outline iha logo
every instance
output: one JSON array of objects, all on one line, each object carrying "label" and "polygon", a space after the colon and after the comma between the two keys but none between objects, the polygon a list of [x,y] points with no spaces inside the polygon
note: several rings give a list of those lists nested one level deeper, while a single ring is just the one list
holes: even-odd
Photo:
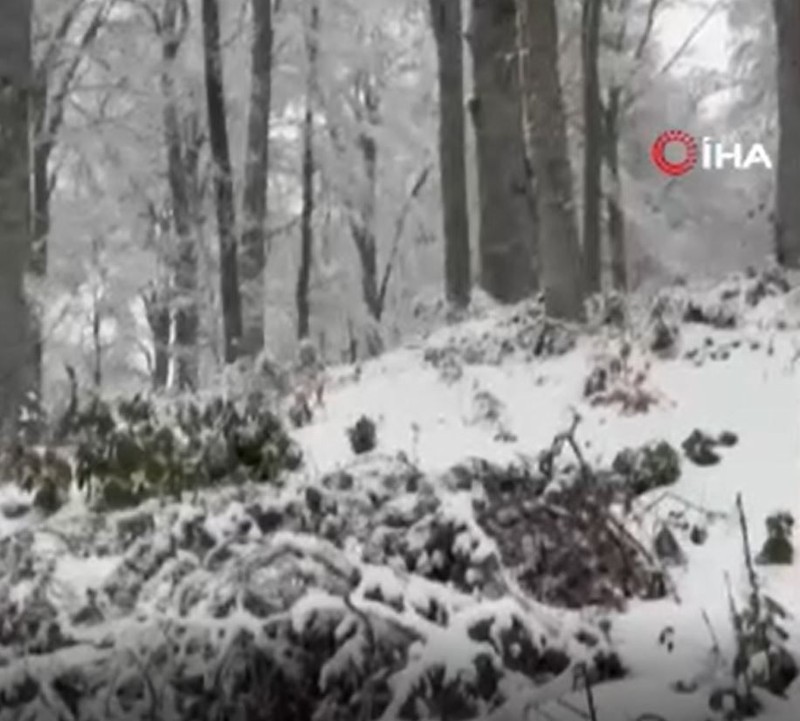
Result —
[{"label": "iha logo", "polygon": [[[706,170],[721,170],[728,166],[738,170],[746,170],[757,164],[772,170],[772,162],[763,145],[759,143],[751,144],[745,153],[745,147],[742,143],[725,144],[705,136],[700,143],[690,134],[680,130],[669,130],[659,135],[651,147],[651,161],[664,174],[674,177],[684,175],[697,166],[699,158],[701,167]],[[667,151],[680,147],[681,159],[671,160],[667,158]]]}]

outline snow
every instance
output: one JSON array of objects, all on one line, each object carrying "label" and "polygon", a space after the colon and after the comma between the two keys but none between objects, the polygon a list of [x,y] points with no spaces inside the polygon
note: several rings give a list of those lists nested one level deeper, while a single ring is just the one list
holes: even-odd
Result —
[{"label": "snow", "polygon": [[[414,438],[414,459],[425,472],[438,473],[471,456],[504,462],[547,448],[556,433],[567,428],[573,407],[583,416],[578,434],[588,461],[610,460],[620,449],[663,438],[678,447],[695,427],[715,434],[724,430],[736,432],[740,443],[725,451],[722,463],[704,469],[684,462],[682,478],[671,492],[706,509],[729,514],[726,521],[711,525],[709,539],[704,545],[685,549],[690,557],[686,569],[677,572],[679,601],[637,602],[627,613],[614,619],[613,639],[637,676],[648,679],[687,679],[708,674],[712,641],[705,614],[729,659],[731,636],[726,580],[729,575],[735,590],[744,590],[742,543],[735,507],[736,494],[742,493],[754,549],[759,548],[764,538],[764,518],[775,511],[788,510],[800,516],[800,435],[800,386],[794,366],[800,335],[793,329],[777,334],[764,320],[785,309],[779,300],[767,299],[765,308],[757,308],[746,328],[729,331],[687,326],[683,332],[683,348],[700,346],[710,337],[717,346],[745,337],[749,339],[724,362],[708,362],[699,367],[682,359],[654,362],[647,382],[667,399],[645,415],[623,416],[616,409],[591,407],[581,401],[581,386],[601,342],[584,339],[575,353],[534,364],[509,361],[500,366],[465,366],[462,379],[447,386],[421,361],[421,351],[405,350],[366,365],[359,383],[342,387],[329,397],[322,420],[298,434],[301,444],[322,472],[340,467],[352,456],[341,428],[363,414],[380,419],[378,432],[381,452],[408,451]],[[497,443],[489,429],[468,423],[467,411],[475,384],[501,400],[509,427],[519,439],[514,443]],[[762,570],[765,589],[790,611],[800,611],[800,564]],[[466,494],[453,494],[446,498],[449,510],[467,523],[472,522]],[[658,647],[657,636],[666,625],[676,628],[675,648],[671,654]],[[793,617],[788,629],[797,643],[800,627]],[[487,322],[473,323],[473,333],[483,333]],[[787,314],[793,314],[794,294],[789,294]],[[758,350],[748,347],[753,338],[762,342]],[[607,690],[609,698],[631,697]],[[644,699],[653,699],[637,686]]]},{"label": "snow", "polygon": [[[611,615],[611,640],[632,673],[628,679],[594,688],[602,721],[631,718],[669,708],[674,719],[705,718],[707,695],[673,692],[670,683],[700,684],[721,674],[733,653],[727,581],[736,592],[745,590],[742,540],[734,502],[741,492],[749,523],[751,545],[758,550],[764,539],[764,517],[783,509],[800,518],[799,445],[800,387],[795,365],[800,335],[794,324],[779,332],[771,321],[780,316],[797,318],[797,292],[782,299],[769,299],[749,314],[746,328],[725,332],[704,326],[684,326],[681,339],[683,349],[747,339],[724,361],[653,360],[646,383],[663,399],[646,414],[622,415],[616,407],[591,406],[582,399],[583,384],[597,354],[608,348],[608,336],[582,336],[576,349],[564,356],[531,362],[510,358],[497,365],[464,365],[461,378],[446,384],[423,358],[426,345],[444,343],[456,333],[480,336],[493,328],[497,315],[444,330],[425,340],[363,365],[357,382],[343,369],[330,373],[340,381],[326,393],[325,406],[312,424],[295,432],[310,466],[295,481],[341,469],[354,460],[345,430],[363,414],[377,420],[379,445],[372,457],[402,452],[431,478],[472,457],[505,463],[536,454],[568,427],[574,411],[581,415],[577,438],[589,463],[608,463],[620,449],[663,438],[677,448],[695,427],[713,433],[733,431],[739,444],[721,450],[722,463],[705,468],[683,461],[681,479],[658,504],[662,516],[671,508],[687,510],[677,499],[726,516],[709,525],[706,544],[684,548],[689,563],[673,572],[678,599],[632,602],[625,613]],[[412,628],[425,640],[423,657],[415,658],[391,681],[396,694],[387,714],[395,713],[425,668],[440,662],[448,676],[473,673],[472,659],[493,649],[470,639],[465,630],[486,613],[493,617],[493,636],[527,610],[543,624],[530,630],[537,637],[551,637],[559,627],[565,637],[597,611],[560,612],[520,598],[523,594],[474,606],[469,596],[436,583],[384,567],[361,564],[361,582],[352,603]],[[72,557],[58,540],[37,532],[39,555],[55,560],[54,578],[67,598],[84,599],[89,589],[99,587],[120,563],[119,555]],[[585,709],[585,696],[560,677],[556,683],[499,712],[494,721],[539,717],[557,721],[575,717],[569,706]],[[458,541],[477,561],[497,551],[473,519],[471,494],[441,487],[442,513],[465,527]],[[758,569],[764,589],[792,613],[800,612],[800,563]],[[321,611],[342,609],[342,597],[314,589],[291,608],[292,625],[298,632]],[[280,532],[259,541],[260,532],[250,529],[252,541],[323,558],[331,550],[320,538]],[[385,601],[402,598],[421,610],[438,598],[455,613],[446,629],[425,621],[410,607],[398,612],[367,599],[377,589]],[[205,530],[220,544],[235,535],[247,512],[238,500],[205,520]],[[474,394],[485,391],[500,402],[503,425],[517,440],[496,441],[497,424],[474,419]],[[323,686],[363,651],[350,635],[353,621],[338,628],[336,637],[349,638],[323,673]],[[0,539],[42,521],[33,515],[11,521],[0,514]],[[0,503],[30,503],[30,498],[9,485],[0,485]],[[785,721],[795,717],[785,703],[770,700],[770,719]],[[787,625],[794,654],[800,658],[800,623],[793,616]],[[180,508],[172,533],[196,516],[190,505]],[[660,632],[673,628],[673,649],[658,644]],[[649,495],[637,502],[642,518],[655,499]],[[346,539],[353,561],[360,550],[354,539]],[[78,518],[82,510],[72,505],[61,513]],[[411,500],[398,498],[398,508],[407,507]],[[538,705],[541,716],[524,714]],[[717,641],[721,658],[711,652]]]},{"label": "snow", "polygon": [[[0,479],[0,509],[6,509],[10,507],[29,506],[32,501],[32,495],[21,490],[16,484],[4,482]],[[25,528],[30,524],[31,520],[28,516],[23,516],[15,518],[7,516],[4,512],[0,512],[0,539],[7,537]]]}]

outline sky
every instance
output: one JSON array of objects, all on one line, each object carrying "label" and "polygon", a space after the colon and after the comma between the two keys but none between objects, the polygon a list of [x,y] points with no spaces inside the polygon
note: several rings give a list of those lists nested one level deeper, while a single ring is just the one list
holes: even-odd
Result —
[{"label": "sky", "polygon": [[[723,72],[728,70],[731,55],[733,51],[731,34],[724,5],[716,0],[677,0],[672,7],[661,14],[656,27],[656,34],[663,50],[663,62],[667,62],[701,23],[701,27],[670,72],[680,76],[699,69],[717,70]],[[725,91],[706,96],[698,109],[705,118],[713,118],[726,113],[732,98],[730,93]],[[710,8],[714,5],[718,6],[704,22]]]},{"label": "sky", "polygon": [[[729,42],[731,37],[724,8],[720,7],[714,13],[693,41],[680,62],[676,63],[674,69],[675,73],[684,73],[699,67],[721,70],[725,70],[728,65],[730,54]],[[685,5],[679,0],[674,7],[664,12],[658,22],[658,38],[663,45],[666,58],[670,58],[685,40],[694,27],[701,22],[709,7],[713,4],[712,0],[704,0],[700,2],[685,0]]]}]

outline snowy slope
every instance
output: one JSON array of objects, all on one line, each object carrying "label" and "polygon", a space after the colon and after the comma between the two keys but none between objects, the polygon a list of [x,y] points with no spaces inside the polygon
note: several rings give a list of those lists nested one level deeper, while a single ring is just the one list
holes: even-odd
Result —
[{"label": "snowy slope", "polygon": [[[532,360],[511,356],[492,364],[464,363],[457,378],[446,382],[426,358],[426,350],[467,338],[479,342],[515,311],[498,311],[490,317],[451,327],[357,369],[335,368],[326,398],[313,423],[295,432],[306,458],[306,468],[281,492],[258,490],[287,497],[299,492],[307,481],[350,465],[354,457],[344,430],[364,414],[378,421],[378,454],[403,453],[431,479],[470,456],[503,462],[538,453],[569,426],[574,410],[582,417],[576,435],[590,464],[608,464],[619,450],[664,438],[677,448],[696,427],[713,434],[728,430],[739,436],[737,445],[723,450],[720,464],[702,468],[684,460],[682,478],[661,501],[659,491],[638,500],[642,526],[636,530],[644,538],[672,508],[701,517],[691,506],[727,514],[725,519],[708,524],[709,539],[702,545],[683,544],[689,563],[674,572],[679,599],[633,602],[624,614],[612,614],[611,639],[633,674],[627,679],[596,687],[599,720],[614,721],[660,711],[667,721],[706,718],[707,694],[675,694],[669,687],[674,682],[705,684],[729,671],[732,638],[726,577],[737,592],[746,593],[741,534],[735,508],[735,497],[741,492],[750,524],[751,544],[757,551],[764,539],[764,517],[782,509],[800,515],[799,379],[794,367],[800,332],[785,323],[776,328],[775,318],[794,314],[790,297],[768,300],[748,314],[743,328],[719,331],[704,325],[682,326],[679,357],[663,360],[638,349],[633,362],[650,365],[646,384],[661,400],[645,414],[625,415],[615,406],[591,406],[583,397],[584,381],[602,353],[617,342],[604,330],[580,337],[574,350],[564,355]],[[101,556],[73,553],[34,515],[11,521],[0,515],[0,539],[34,524],[36,556],[43,563],[52,558],[62,608],[75,612],[88,589],[100,587],[121,565],[122,551]],[[573,693],[560,677],[556,685],[518,696],[517,705],[496,711],[496,721],[527,717],[564,721],[585,715],[586,701],[583,691]],[[209,499],[205,530],[221,544],[243,517],[245,500],[231,491]],[[800,616],[800,565],[759,569],[767,591],[790,611]],[[428,655],[438,648],[446,659],[473,654],[467,638],[426,626]],[[135,617],[169,615],[175,603],[166,573],[161,590],[155,580]],[[397,592],[397,577],[386,568],[365,566],[362,590],[372,583],[387,596]],[[78,500],[53,518],[56,527],[77,529],[89,523]],[[448,589],[446,602],[467,618],[486,609]],[[137,634],[134,616],[99,627],[93,634]],[[771,699],[768,718],[785,721],[796,717],[795,697],[789,704]],[[593,608],[578,612],[552,611],[566,625],[607,615]],[[688,349],[725,349],[724,359],[699,362],[683,357]],[[307,608],[339,607],[342,603],[322,592],[304,602]],[[25,501],[24,493],[0,485],[0,505]],[[800,658],[800,618],[787,623],[795,656]],[[658,643],[659,633],[670,625],[674,630],[674,647],[670,652]],[[423,597],[445,592],[413,578],[410,582]],[[487,395],[498,401],[498,415],[488,421],[482,401]],[[170,523],[189,522],[195,510],[184,505]],[[710,653],[714,640],[718,641],[727,666]],[[227,571],[207,576],[206,586],[221,582]],[[456,512],[469,514],[453,496]],[[456,655],[455,643],[467,645]],[[253,543],[262,538],[252,530]]]},{"label": "snowy slope", "polygon": [[[499,366],[466,366],[462,378],[453,384],[442,384],[435,370],[422,363],[422,350],[405,350],[367,365],[359,383],[344,387],[330,397],[320,421],[298,433],[305,451],[322,473],[346,463],[351,453],[342,429],[363,413],[380,420],[379,439],[383,451],[407,451],[425,471],[442,471],[467,456],[504,460],[541,450],[569,425],[571,409],[576,409],[584,419],[578,431],[587,459],[609,462],[620,449],[663,438],[678,447],[695,427],[711,432],[732,431],[741,439],[716,466],[700,467],[684,462],[682,479],[671,489],[675,494],[706,509],[729,514],[727,520],[711,525],[708,543],[685,548],[690,558],[686,568],[677,571],[679,601],[639,602],[615,622],[615,639],[624,657],[644,679],[657,679],[662,693],[666,683],[710,676],[712,638],[703,612],[729,659],[732,633],[725,575],[730,576],[734,589],[746,589],[739,522],[735,510],[736,494],[743,494],[754,550],[760,547],[766,535],[762,518],[781,509],[800,514],[800,380],[794,367],[800,333],[792,329],[780,331],[764,323],[765,310],[754,312],[744,328],[721,331],[702,326],[684,326],[681,341],[683,349],[740,342],[727,360],[709,361],[699,366],[682,358],[653,362],[648,385],[658,390],[664,401],[647,413],[628,417],[614,408],[595,408],[582,400],[583,381],[592,367],[592,357],[608,344],[605,338],[583,339],[574,353],[533,363],[507,361]],[[515,443],[494,441],[495,428],[470,422],[475,388],[488,390],[503,403],[506,426],[519,438]],[[788,609],[800,615],[800,564],[764,569],[765,589]],[[653,711],[653,692],[641,690],[641,706],[612,710],[607,719]],[[658,647],[657,636],[667,625],[675,627],[675,649],[670,654]],[[610,703],[637,698],[637,694],[605,691]],[[455,332],[481,334],[488,323],[482,320]],[[800,653],[800,618],[789,624]],[[452,330],[431,337],[429,343],[444,342]],[[660,505],[664,516],[671,506],[669,499]],[[661,702],[668,708],[675,704],[672,697]],[[548,718],[561,718],[553,707]],[[563,718],[575,718],[561,708]],[[777,313],[774,304],[765,314]]]}]

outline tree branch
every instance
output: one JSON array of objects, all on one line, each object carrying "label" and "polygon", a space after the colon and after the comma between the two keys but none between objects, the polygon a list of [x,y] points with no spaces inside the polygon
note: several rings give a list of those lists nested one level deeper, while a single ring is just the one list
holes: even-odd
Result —
[{"label": "tree branch", "polygon": [[430,175],[433,165],[429,163],[420,171],[412,188],[401,209],[395,225],[395,230],[389,258],[386,264],[382,280],[380,285],[378,298],[380,306],[383,308],[390,279],[394,266],[408,215],[414,201],[418,198]]}]

